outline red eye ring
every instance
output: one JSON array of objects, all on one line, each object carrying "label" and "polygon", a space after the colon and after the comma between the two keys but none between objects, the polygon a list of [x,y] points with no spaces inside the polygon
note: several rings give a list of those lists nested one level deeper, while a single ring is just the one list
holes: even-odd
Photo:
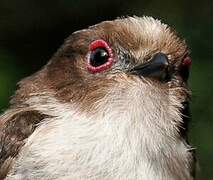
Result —
[{"label": "red eye ring", "polygon": [[185,59],[184,57],[182,64],[185,66],[190,67],[192,63],[192,61],[190,57],[186,57]]},{"label": "red eye ring", "polygon": [[[98,40],[96,40],[92,42],[89,46],[89,52],[87,56],[87,69],[92,73],[98,73],[103,71],[111,67],[113,63],[113,54],[112,50],[108,44],[104,40],[100,39]],[[100,48],[106,51],[107,55],[108,55],[107,57],[107,61],[105,63],[98,66],[93,66],[91,63],[91,55],[95,50],[99,49]]]}]

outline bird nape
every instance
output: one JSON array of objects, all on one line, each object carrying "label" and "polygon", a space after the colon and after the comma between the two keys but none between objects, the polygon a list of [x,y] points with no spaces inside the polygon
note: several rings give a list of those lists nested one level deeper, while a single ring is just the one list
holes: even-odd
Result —
[{"label": "bird nape", "polygon": [[12,180],[21,179],[32,179],[111,180],[193,180],[195,175],[195,161],[194,150],[189,144],[187,138],[187,128],[190,117],[188,108],[190,93],[187,83],[191,61],[185,41],[181,39],[165,24],[150,17],[128,17],[100,23],[83,30],[72,33],[44,67],[35,74],[22,80],[19,84],[19,88],[11,101],[11,106],[0,118],[0,179]]}]

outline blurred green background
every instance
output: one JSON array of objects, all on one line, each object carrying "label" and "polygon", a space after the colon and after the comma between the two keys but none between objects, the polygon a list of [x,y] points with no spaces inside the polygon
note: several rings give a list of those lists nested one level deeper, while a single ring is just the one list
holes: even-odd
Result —
[{"label": "blurred green background", "polygon": [[132,15],[149,15],[158,18],[167,23],[177,30],[180,35],[185,38],[191,50],[191,55],[193,62],[190,80],[190,85],[193,92],[191,104],[191,108],[193,119],[191,123],[190,138],[192,143],[197,148],[197,152],[200,165],[200,170],[199,177],[203,180],[213,180],[213,132],[213,108],[212,103],[213,99],[212,94],[213,82],[213,1],[209,0],[196,1],[190,0],[186,1],[182,0],[133,0],[129,1],[113,0],[42,0],[0,0],[0,109],[3,111],[8,107],[9,97],[13,94],[16,87],[16,83],[22,78],[40,69],[63,42],[64,39],[72,32],[89,26],[104,20],[109,20],[119,16]]}]

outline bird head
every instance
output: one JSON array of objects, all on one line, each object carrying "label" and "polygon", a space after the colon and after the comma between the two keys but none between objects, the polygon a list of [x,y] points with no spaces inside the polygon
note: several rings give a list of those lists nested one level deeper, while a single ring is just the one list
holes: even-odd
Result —
[{"label": "bird head", "polygon": [[177,106],[177,113],[181,114],[182,104],[188,101],[189,93],[187,82],[191,62],[188,49],[184,40],[180,39],[177,35],[171,28],[157,20],[150,17],[129,17],[113,20],[115,21],[105,21],[86,29],[75,32],[68,37],[60,48],[54,55],[48,64],[39,72],[35,75],[26,79],[20,83],[22,88],[19,90],[17,98],[22,100],[30,97],[36,92],[51,92],[59,101],[69,103],[76,104],[84,111],[91,113],[105,109],[102,107],[112,103],[117,104],[114,106],[122,106],[127,109],[132,104],[134,114],[134,108],[141,109],[147,114],[159,111],[158,117],[163,107],[165,112],[172,106]]},{"label": "bird head", "polygon": [[[32,158],[36,168],[40,162],[43,171],[44,158],[46,163],[48,172],[55,173],[55,169],[59,172],[69,172],[71,176],[76,173],[83,174],[85,169],[89,168],[88,172],[94,170],[103,173],[103,169],[108,169],[113,175],[114,169],[120,169],[125,164],[124,169],[118,177],[123,177],[127,169],[142,169],[144,179],[155,179],[155,174],[162,174],[158,177],[177,177],[173,179],[187,179],[192,159],[185,141],[188,121],[188,113],[187,106],[190,93],[187,83],[191,61],[186,43],[168,26],[150,17],[130,17],[109,21],[105,21],[70,35],[44,68],[37,73],[21,81],[20,88],[13,100],[13,104],[27,104],[27,108],[38,111],[46,117],[29,139],[23,150],[23,157],[28,150],[30,156],[26,155],[26,162],[21,160],[17,164],[17,169],[22,164],[26,166],[30,173],[29,163]],[[51,168],[47,164],[54,164],[58,168]],[[137,177],[137,172],[135,176],[128,175],[128,177]],[[171,163],[171,156],[175,163]],[[61,163],[61,169],[57,166]]]},{"label": "bird head", "polygon": [[[41,79],[45,79],[40,83],[44,89],[48,89],[54,92],[57,97],[67,102],[76,102],[87,108],[91,112],[91,107],[99,100],[112,93],[112,89],[125,97],[125,90],[131,90],[139,88],[137,92],[146,93],[150,92],[154,98],[154,94],[168,97],[172,89],[178,99],[182,98],[184,102],[188,96],[187,81],[191,62],[188,49],[184,41],[178,37],[174,31],[166,25],[157,20],[149,17],[131,17],[123,19],[118,19],[114,21],[106,21],[91,27],[87,29],[75,32],[69,37],[40,74],[45,74]],[[156,94],[157,89],[160,94]]]}]

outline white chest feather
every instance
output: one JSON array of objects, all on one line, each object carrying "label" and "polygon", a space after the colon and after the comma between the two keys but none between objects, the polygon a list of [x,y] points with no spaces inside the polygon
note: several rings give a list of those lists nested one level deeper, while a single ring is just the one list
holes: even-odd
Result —
[{"label": "white chest feather", "polygon": [[[178,138],[176,128],[181,119],[177,109],[180,108],[180,104],[176,101],[170,106],[164,105],[165,97],[150,97],[149,94],[141,94],[141,91],[129,91],[129,95],[135,92],[135,96],[126,96],[125,99],[117,94],[112,97],[106,96],[101,102],[97,102],[98,112],[89,114],[81,113],[78,109],[66,104],[61,104],[54,99],[49,97],[45,101],[51,101],[36,107],[36,109],[56,117],[47,120],[37,128],[33,135],[29,138],[18,159],[10,175],[7,180],[20,179],[40,179],[45,180],[49,179],[74,180],[188,180],[192,179],[189,174],[190,165],[189,160],[191,156],[187,149],[184,140]],[[131,98],[141,99],[137,96],[144,96],[147,98],[140,101]],[[31,103],[37,104],[39,100],[35,98]]]}]

